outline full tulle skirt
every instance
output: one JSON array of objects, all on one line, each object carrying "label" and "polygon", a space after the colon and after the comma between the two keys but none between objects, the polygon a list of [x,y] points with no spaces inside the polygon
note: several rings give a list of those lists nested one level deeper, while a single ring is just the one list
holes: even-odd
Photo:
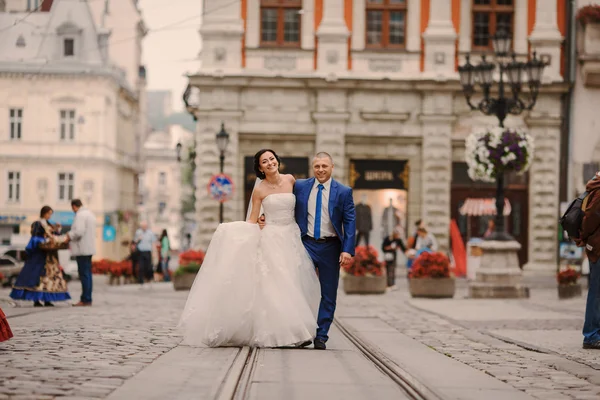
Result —
[{"label": "full tulle skirt", "polygon": [[261,231],[257,225],[244,222],[233,222],[220,225],[213,236],[201,268],[190,291],[179,325],[183,331],[184,344],[196,346],[231,346],[278,347],[295,345],[314,338],[317,326],[316,320],[320,298],[320,286],[313,264],[301,241],[299,229],[295,223],[281,225],[269,224]]}]

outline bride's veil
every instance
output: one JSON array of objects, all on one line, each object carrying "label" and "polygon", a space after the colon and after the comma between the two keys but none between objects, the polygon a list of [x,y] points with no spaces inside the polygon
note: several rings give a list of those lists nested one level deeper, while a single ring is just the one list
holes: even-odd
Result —
[{"label": "bride's veil", "polygon": [[[252,200],[254,193],[255,190],[262,180],[261,179],[257,177],[253,188],[252,194],[249,201],[248,210],[247,212],[245,221],[248,221],[250,217],[252,210]],[[261,210],[260,208],[259,216],[263,214],[264,213],[262,205],[261,206]]]}]

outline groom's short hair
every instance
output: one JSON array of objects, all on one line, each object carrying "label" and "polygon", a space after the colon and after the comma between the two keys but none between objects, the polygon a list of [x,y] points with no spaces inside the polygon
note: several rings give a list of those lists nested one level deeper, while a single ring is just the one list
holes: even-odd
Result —
[{"label": "groom's short hair", "polygon": [[333,166],[333,159],[331,155],[329,153],[325,152],[318,152],[315,156],[315,158],[329,158]]}]

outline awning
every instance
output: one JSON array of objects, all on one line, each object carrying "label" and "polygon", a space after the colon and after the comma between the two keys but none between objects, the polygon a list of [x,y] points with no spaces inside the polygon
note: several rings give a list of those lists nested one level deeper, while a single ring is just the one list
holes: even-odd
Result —
[{"label": "awning", "polygon": [[[496,215],[496,207],[495,202],[497,201],[493,198],[467,198],[459,210],[460,215],[473,216],[492,216]],[[509,216],[512,210],[509,200],[505,197],[505,205],[503,210],[504,216]]]}]

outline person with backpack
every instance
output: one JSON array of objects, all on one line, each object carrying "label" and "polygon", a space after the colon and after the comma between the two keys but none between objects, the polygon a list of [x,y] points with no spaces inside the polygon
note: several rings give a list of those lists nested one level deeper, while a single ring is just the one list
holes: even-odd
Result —
[{"label": "person with backpack", "polygon": [[590,276],[583,331],[583,349],[596,349],[600,350],[600,190],[600,171],[586,184],[586,190],[587,194],[583,200],[581,209],[583,212],[583,217],[580,228],[578,238],[574,238],[576,245],[580,247],[585,247],[586,252],[590,265]]}]

